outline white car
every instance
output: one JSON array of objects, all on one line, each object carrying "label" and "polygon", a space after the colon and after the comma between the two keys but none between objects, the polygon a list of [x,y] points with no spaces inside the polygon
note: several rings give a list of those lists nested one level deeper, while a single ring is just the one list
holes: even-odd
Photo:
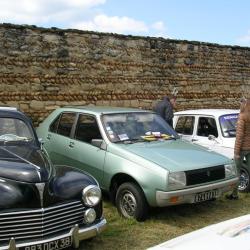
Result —
[{"label": "white car", "polygon": [[250,250],[250,214],[242,216],[233,219],[227,220],[223,222],[208,226],[190,233],[178,237],[148,249],[149,250],[226,250],[232,250],[239,249]]},{"label": "white car", "polygon": [[[212,151],[222,154],[232,159],[233,159],[234,155],[234,148],[236,133],[236,126],[239,113],[239,110],[233,109],[199,109],[195,110],[187,110],[174,113],[173,126],[176,131],[182,138],[205,147]],[[249,181],[250,171],[247,166],[243,164],[241,171],[239,189],[241,191],[249,191],[250,189]]]}]

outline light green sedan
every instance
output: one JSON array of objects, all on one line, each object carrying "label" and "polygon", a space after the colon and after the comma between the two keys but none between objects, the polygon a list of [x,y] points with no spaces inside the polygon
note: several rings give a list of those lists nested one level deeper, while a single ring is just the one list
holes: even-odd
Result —
[{"label": "light green sedan", "polygon": [[107,191],[122,216],[129,218],[133,217],[139,221],[146,220],[149,207],[161,207],[186,203],[195,203],[214,199],[231,190],[237,185],[238,179],[234,162],[230,159],[197,145],[185,141],[179,138],[176,132],[159,116],[152,112],[139,109],[89,106],[76,106],[59,108],[50,114],[40,125],[37,130],[38,136],[43,139],[44,146],[50,156],[53,163],[59,165],[69,165],[84,170],[97,179],[103,191]]}]

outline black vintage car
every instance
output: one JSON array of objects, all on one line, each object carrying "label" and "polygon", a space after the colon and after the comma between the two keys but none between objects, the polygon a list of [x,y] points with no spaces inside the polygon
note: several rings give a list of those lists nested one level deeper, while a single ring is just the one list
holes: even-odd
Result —
[{"label": "black vintage car", "polygon": [[53,250],[67,248],[77,248],[81,240],[94,237],[104,229],[107,221],[103,218],[102,209],[101,191],[96,180],[92,177],[74,168],[66,166],[53,166],[37,137],[29,118],[19,111],[14,108],[4,107],[0,107],[0,250],[6,249],[33,250]]}]

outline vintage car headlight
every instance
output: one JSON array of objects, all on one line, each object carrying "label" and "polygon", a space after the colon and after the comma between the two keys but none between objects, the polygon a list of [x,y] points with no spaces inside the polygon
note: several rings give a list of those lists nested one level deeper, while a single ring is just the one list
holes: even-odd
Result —
[{"label": "vintage car headlight", "polygon": [[230,178],[228,177],[236,176],[237,172],[236,174],[236,169],[235,164],[226,164],[225,166],[224,164],[225,170],[225,178]]},{"label": "vintage car headlight", "polygon": [[96,217],[96,213],[94,209],[92,208],[90,208],[86,210],[84,214],[84,222],[88,224],[93,223],[95,221]]},{"label": "vintage car headlight", "polygon": [[92,207],[96,205],[100,202],[101,198],[101,191],[99,187],[94,185],[90,185],[83,189],[82,193],[82,197],[84,204],[90,207]]},{"label": "vintage car headlight", "polygon": [[175,188],[181,188],[185,186],[186,186],[186,177],[185,172],[172,172],[174,173],[169,173],[168,180],[169,186]]}]

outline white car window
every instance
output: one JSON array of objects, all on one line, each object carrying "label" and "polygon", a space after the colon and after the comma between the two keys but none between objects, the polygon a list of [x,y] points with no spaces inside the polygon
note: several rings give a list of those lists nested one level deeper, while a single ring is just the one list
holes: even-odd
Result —
[{"label": "white car window", "polygon": [[199,117],[198,124],[197,135],[200,136],[208,137],[210,135],[215,135],[213,136],[218,137],[218,132],[215,119],[211,117]]},{"label": "white car window", "polygon": [[177,123],[175,128],[176,132],[184,135],[191,135],[193,134],[194,126],[195,117],[193,116],[180,116],[178,119]]}]

